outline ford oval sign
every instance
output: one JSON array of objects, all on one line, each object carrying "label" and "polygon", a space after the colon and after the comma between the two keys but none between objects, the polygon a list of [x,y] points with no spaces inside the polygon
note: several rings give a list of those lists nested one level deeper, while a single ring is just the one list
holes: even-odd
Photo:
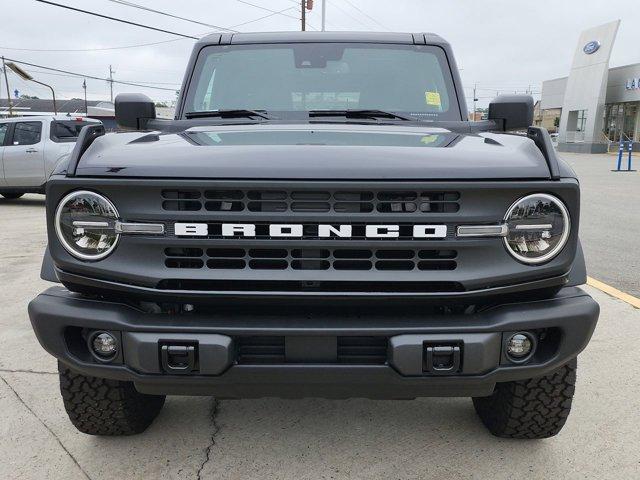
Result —
[{"label": "ford oval sign", "polygon": [[591,41],[584,46],[583,51],[585,54],[589,55],[593,54],[598,51],[601,45],[599,41]]}]

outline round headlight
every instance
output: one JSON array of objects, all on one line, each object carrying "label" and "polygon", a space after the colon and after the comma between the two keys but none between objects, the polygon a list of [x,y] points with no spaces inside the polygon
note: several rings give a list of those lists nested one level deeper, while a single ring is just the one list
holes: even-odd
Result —
[{"label": "round headlight", "polygon": [[508,227],[508,233],[504,240],[509,253],[521,262],[529,264],[538,264],[546,262],[553,258],[560,252],[567,242],[570,230],[570,220],[568,210],[562,201],[555,197],[547,194],[532,194],[517,201],[509,209],[505,217],[505,222]]},{"label": "round headlight", "polygon": [[94,192],[88,191],[75,191],[64,197],[58,205],[55,218],[55,226],[58,239],[66,250],[72,255],[83,260],[99,260],[110,254],[116,246],[120,235],[116,233],[115,224],[118,219],[118,213],[115,207],[107,198]]}]

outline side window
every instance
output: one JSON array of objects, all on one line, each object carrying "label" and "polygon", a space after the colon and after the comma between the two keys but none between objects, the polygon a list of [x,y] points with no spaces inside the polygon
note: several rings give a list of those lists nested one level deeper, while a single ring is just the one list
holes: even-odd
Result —
[{"label": "side window", "polygon": [[3,146],[6,136],[8,129],[8,124],[0,124],[0,146]]},{"label": "side window", "polygon": [[12,145],[33,145],[40,142],[42,126],[41,122],[19,122],[15,124]]}]

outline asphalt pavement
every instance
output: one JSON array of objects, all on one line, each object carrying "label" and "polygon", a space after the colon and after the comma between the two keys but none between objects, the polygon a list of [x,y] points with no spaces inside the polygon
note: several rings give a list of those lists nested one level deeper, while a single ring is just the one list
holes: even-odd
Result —
[{"label": "asphalt pavement", "polygon": [[[588,286],[584,288],[602,305],[601,317],[592,342],[579,359],[577,390],[571,415],[564,430],[557,437],[542,441],[517,441],[493,438],[478,421],[469,398],[431,398],[408,401],[334,400],[217,400],[207,397],[169,397],[161,414],[147,432],[134,437],[104,438],[82,435],[68,422],[59,394],[55,360],[42,350],[32,332],[26,310],[27,302],[50,284],[39,279],[40,259],[46,243],[43,196],[29,195],[18,201],[0,203],[0,424],[0,479],[194,478],[239,479],[422,479],[431,478],[526,479],[640,478],[640,341],[640,310]],[[591,276],[638,296],[638,280],[640,220],[633,207],[639,205],[640,174],[611,174],[614,157],[565,155],[580,176],[583,189],[582,237]]]}]

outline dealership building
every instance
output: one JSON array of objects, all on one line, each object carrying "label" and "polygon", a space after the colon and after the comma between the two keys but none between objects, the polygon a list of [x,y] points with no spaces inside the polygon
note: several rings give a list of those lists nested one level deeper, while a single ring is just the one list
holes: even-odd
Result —
[{"label": "dealership building", "polygon": [[593,153],[606,152],[612,143],[632,140],[636,142],[635,149],[640,150],[640,63],[621,67],[609,68],[609,62],[611,53],[620,22],[617,21],[590,29],[582,33],[577,47],[569,76],[543,82],[541,98],[537,110],[536,123],[558,133],[558,150],[563,151]]}]

